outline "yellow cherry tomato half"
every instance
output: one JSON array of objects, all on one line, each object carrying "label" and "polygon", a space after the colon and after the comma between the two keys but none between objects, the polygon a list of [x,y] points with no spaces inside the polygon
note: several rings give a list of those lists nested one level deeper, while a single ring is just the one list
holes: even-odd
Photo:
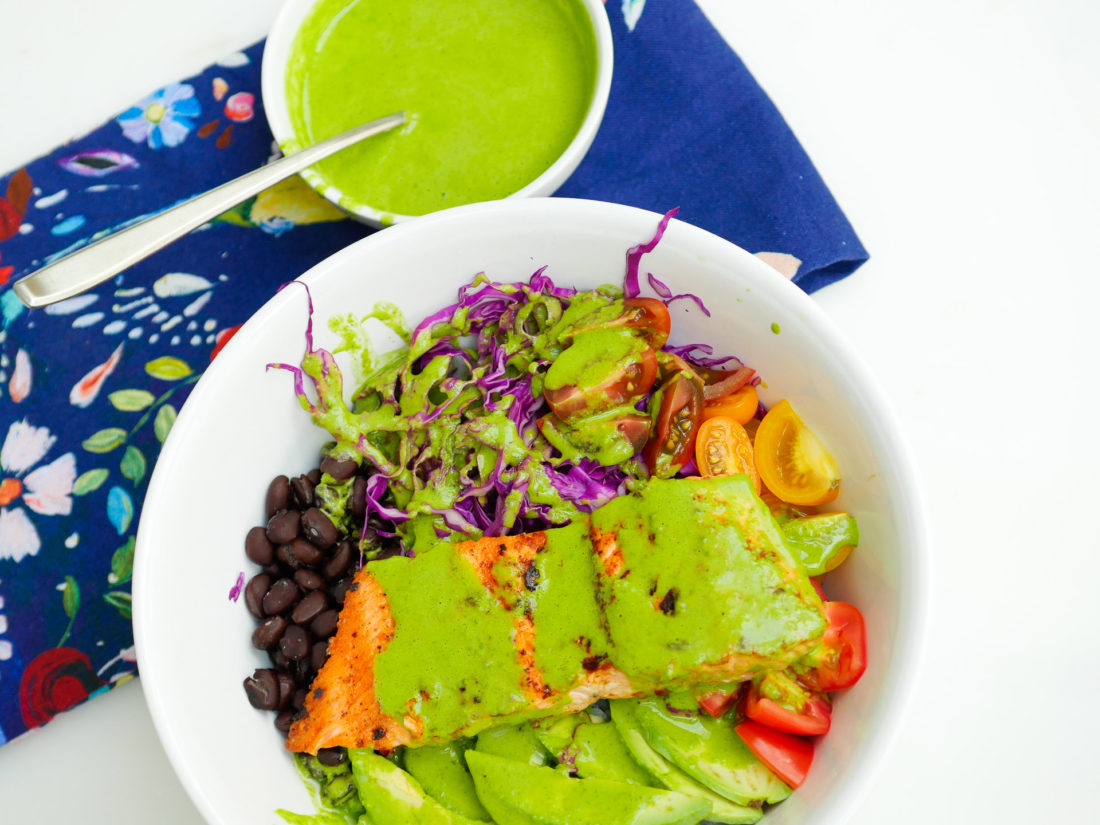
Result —
[{"label": "yellow cherry tomato half", "polygon": [[742,474],[749,476],[757,493],[761,491],[761,481],[755,465],[751,440],[745,430],[737,421],[725,416],[716,416],[703,421],[696,436],[695,451],[696,463],[701,476],[708,477]]},{"label": "yellow cherry tomato half", "polygon": [[704,420],[718,416],[724,416],[734,420],[741,425],[745,425],[755,416],[758,406],[758,395],[754,386],[746,385],[728,396],[705,403],[703,413]]},{"label": "yellow cherry tomato half", "polygon": [[832,501],[839,493],[841,479],[837,466],[820,441],[798,416],[788,401],[784,400],[771,409],[760,423],[755,436],[754,449],[756,466],[764,485],[782,501],[797,505],[818,505]]}]

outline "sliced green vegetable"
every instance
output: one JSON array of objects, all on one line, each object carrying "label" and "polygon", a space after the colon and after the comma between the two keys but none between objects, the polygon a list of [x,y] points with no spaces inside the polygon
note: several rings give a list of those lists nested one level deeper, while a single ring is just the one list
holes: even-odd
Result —
[{"label": "sliced green vegetable", "polygon": [[832,569],[843,560],[843,555],[859,544],[860,535],[856,519],[846,513],[832,513],[793,519],[782,524],[782,530],[787,544],[801,560],[808,575],[813,576],[822,575]]},{"label": "sliced green vegetable", "polygon": [[467,761],[481,800],[499,825],[694,825],[709,814],[711,807],[708,802],[678,793],[601,779],[573,779],[547,767],[540,767],[509,760],[474,750],[467,752]]},{"label": "sliced green vegetable", "polygon": [[503,726],[484,731],[478,735],[476,746],[477,751],[532,765],[541,766],[549,764],[551,760],[551,754],[542,744],[529,723],[516,726]]},{"label": "sliced green vegetable", "polygon": [[360,800],[371,820],[386,825],[472,825],[479,822],[447,808],[427,794],[416,779],[389,760],[370,749],[350,749],[348,752]]},{"label": "sliced green vegetable", "polygon": [[478,800],[472,779],[466,766],[465,753],[473,744],[472,740],[463,738],[454,740],[445,744],[405,749],[404,754],[405,768],[421,785],[426,793],[447,808],[472,819],[488,821],[491,817]]},{"label": "sliced green vegetable", "polygon": [[761,808],[737,804],[707,788],[670,763],[649,744],[638,723],[633,704],[628,699],[611,702],[613,723],[625,748],[639,765],[643,767],[654,784],[688,795],[708,800],[713,806],[707,820],[728,825],[750,825],[760,820],[763,814]]},{"label": "sliced green vegetable", "polygon": [[632,702],[636,720],[647,742],[668,761],[711,790],[740,805],[761,802],[775,803],[787,798],[792,790],[755,757],[727,722],[697,712],[690,694],[674,694],[668,697],[621,701]]}]

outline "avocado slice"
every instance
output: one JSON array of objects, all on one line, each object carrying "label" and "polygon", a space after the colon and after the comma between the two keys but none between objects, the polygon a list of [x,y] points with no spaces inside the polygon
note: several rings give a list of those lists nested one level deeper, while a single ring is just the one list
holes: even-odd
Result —
[{"label": "avocado slice", "polygon": [[830,513],[792,519],[784,523],[781,528],[785,540],[790,548],[801,561],[807,574],[811,576],[820,576],[838,566],[859,542],[860,536],[856,519],[847,513]]},{"label": "avocado slice", "polygon": [[793,791],[752,754],[728,722],[699,713],[690,694],[680,693],[663,698],[657,697],[635,700],[619,700],[631,703],[638,725],[648,743],[668,761],[711,790],[741,806],[755,802],[775,803],[787,798]]},{"label": "avocado slice", "polygon": [[598,778],[652,787],[651,777],[634,759],[614,726],[606,721],[595,721],[586,713],[578,713],[535,726],[535,731],[539,739],[559,763],[557,770],[587,779]]},{"label": "avocado slice", "polygon": [[712,812],[707,816],[708,821],[733,825],[751,825],[762,818],[764,812],[759,808],[736,804],[710,790],[670,763],[650,746],[640,728],[632,705],[628,700],[611,702],[612,720],[624,746],[640,766],[644,768],[656,783],[668,789],[709,800],[712,805]]},{"label": "avocado slice", "polygon": [[672,792],[602,779],[576,779],[565,776],[551,768],[535,766],[472,750],[467,752],[466,758],[481,801],[499,825],[694,825],[709,814],[711,807],[707,801]]},{"label": "avocado slice", "polygon": [[423,788],[415,778],[386,758],[369,749],[349,749],[348,753],[359,794],[370,821],[390,825],[483,825],[477,820],[471,819],[447,808],[424,792]]},{"label": "avocado slice", "polygon": [[551,760],[550,752],[543,746],[530,723],[521,725],[496,727],[482,732],[478,735],[476,746],[477,751],[536,766],[548,765]]},{"label": "avocado slice", "polygon": [[488,822],[491,818],[478,799],[472,779],[467,769],[464,754],[473,745],[473,741],[465,738],[453,740],[445,744],[405,749],[405,768],[421,785],[426,793],[447,808],[470,818]]}]

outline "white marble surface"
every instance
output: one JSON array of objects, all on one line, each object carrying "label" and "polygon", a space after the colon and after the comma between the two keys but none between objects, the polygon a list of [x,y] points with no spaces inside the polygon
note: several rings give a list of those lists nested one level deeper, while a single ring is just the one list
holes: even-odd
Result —
[{"label": "white marble surface", "polygon": [[[858,344],[891,397],[919,460],[935,542],[935,613],[919,695],[881,772],[852,817],[852,823],[1097,821],[1092,788],[1100,722],[1091,708],[1100,679],[1099,622],[1100,541],[1090,523],[1097,496],[1097,435],[1100,274],[1095,248],[1100,226],[1100,48],[1100,7],[1088,0],[931,0],[921,3],[702,0],[705,9],[773,97],[804,143],[873,256],[856,275],[814,296]],[[164,82],[179,78],[262,36],[276,10],[275,0],[196,0],[172,4],[133,0],[0,0],[0,169],[8,170],[101,121]],[[128,684],[0,751],[0,822],[201,825],[156,740],[138,684]]]}]

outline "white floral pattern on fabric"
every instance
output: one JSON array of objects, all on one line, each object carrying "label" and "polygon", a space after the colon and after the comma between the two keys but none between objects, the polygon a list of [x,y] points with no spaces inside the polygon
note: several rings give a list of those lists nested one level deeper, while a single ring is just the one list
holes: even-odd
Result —
[{"label": "white floral pattern on fabric", "polygon": [[33,512],[42,515],[69,515],[72,510],[72,495],[76,474],[76,461],[73,452],[66,453],[47,464],[32,470],[46,455],[56,440],[47,427],[35,427],[24,420],[11,423],[0,452],[0,559],[9,559],[18,562],[28,556],[36,555],[41,547],[41,540],[34,524],[23,507],[7,507],[20,500]]},{"label": "white floral pattern on fabric", "polygon": [[74,454],[70,452],[63,455],[47,465],[36,469],[26,476],[23,481],[24,491],[23,499],[28,508],[41,515],[67,515],[71,513],[73,484],[76,477],[76,464]]},{"label": "white floral pattern on fabric", "polygon": [[42,459],[56,440],[47,427],[34,427],[24,420],[11,423],[3,445],[0,449],[0,470],[15,475],[21,475]]},{"label": "white floral pattern on fabric", "polygon": [[41,546],[41,542],[37,532],[23,508],[17,508],[10,510],[0,508],[0,559],[8,559],[17,562],[30,555],[36,555]]},{"label": "white floral pattern on fabric", "polygon": [[633,31],[644,10],[645,4],[645,0],[622,0],[622,16],[629,32]]}]

